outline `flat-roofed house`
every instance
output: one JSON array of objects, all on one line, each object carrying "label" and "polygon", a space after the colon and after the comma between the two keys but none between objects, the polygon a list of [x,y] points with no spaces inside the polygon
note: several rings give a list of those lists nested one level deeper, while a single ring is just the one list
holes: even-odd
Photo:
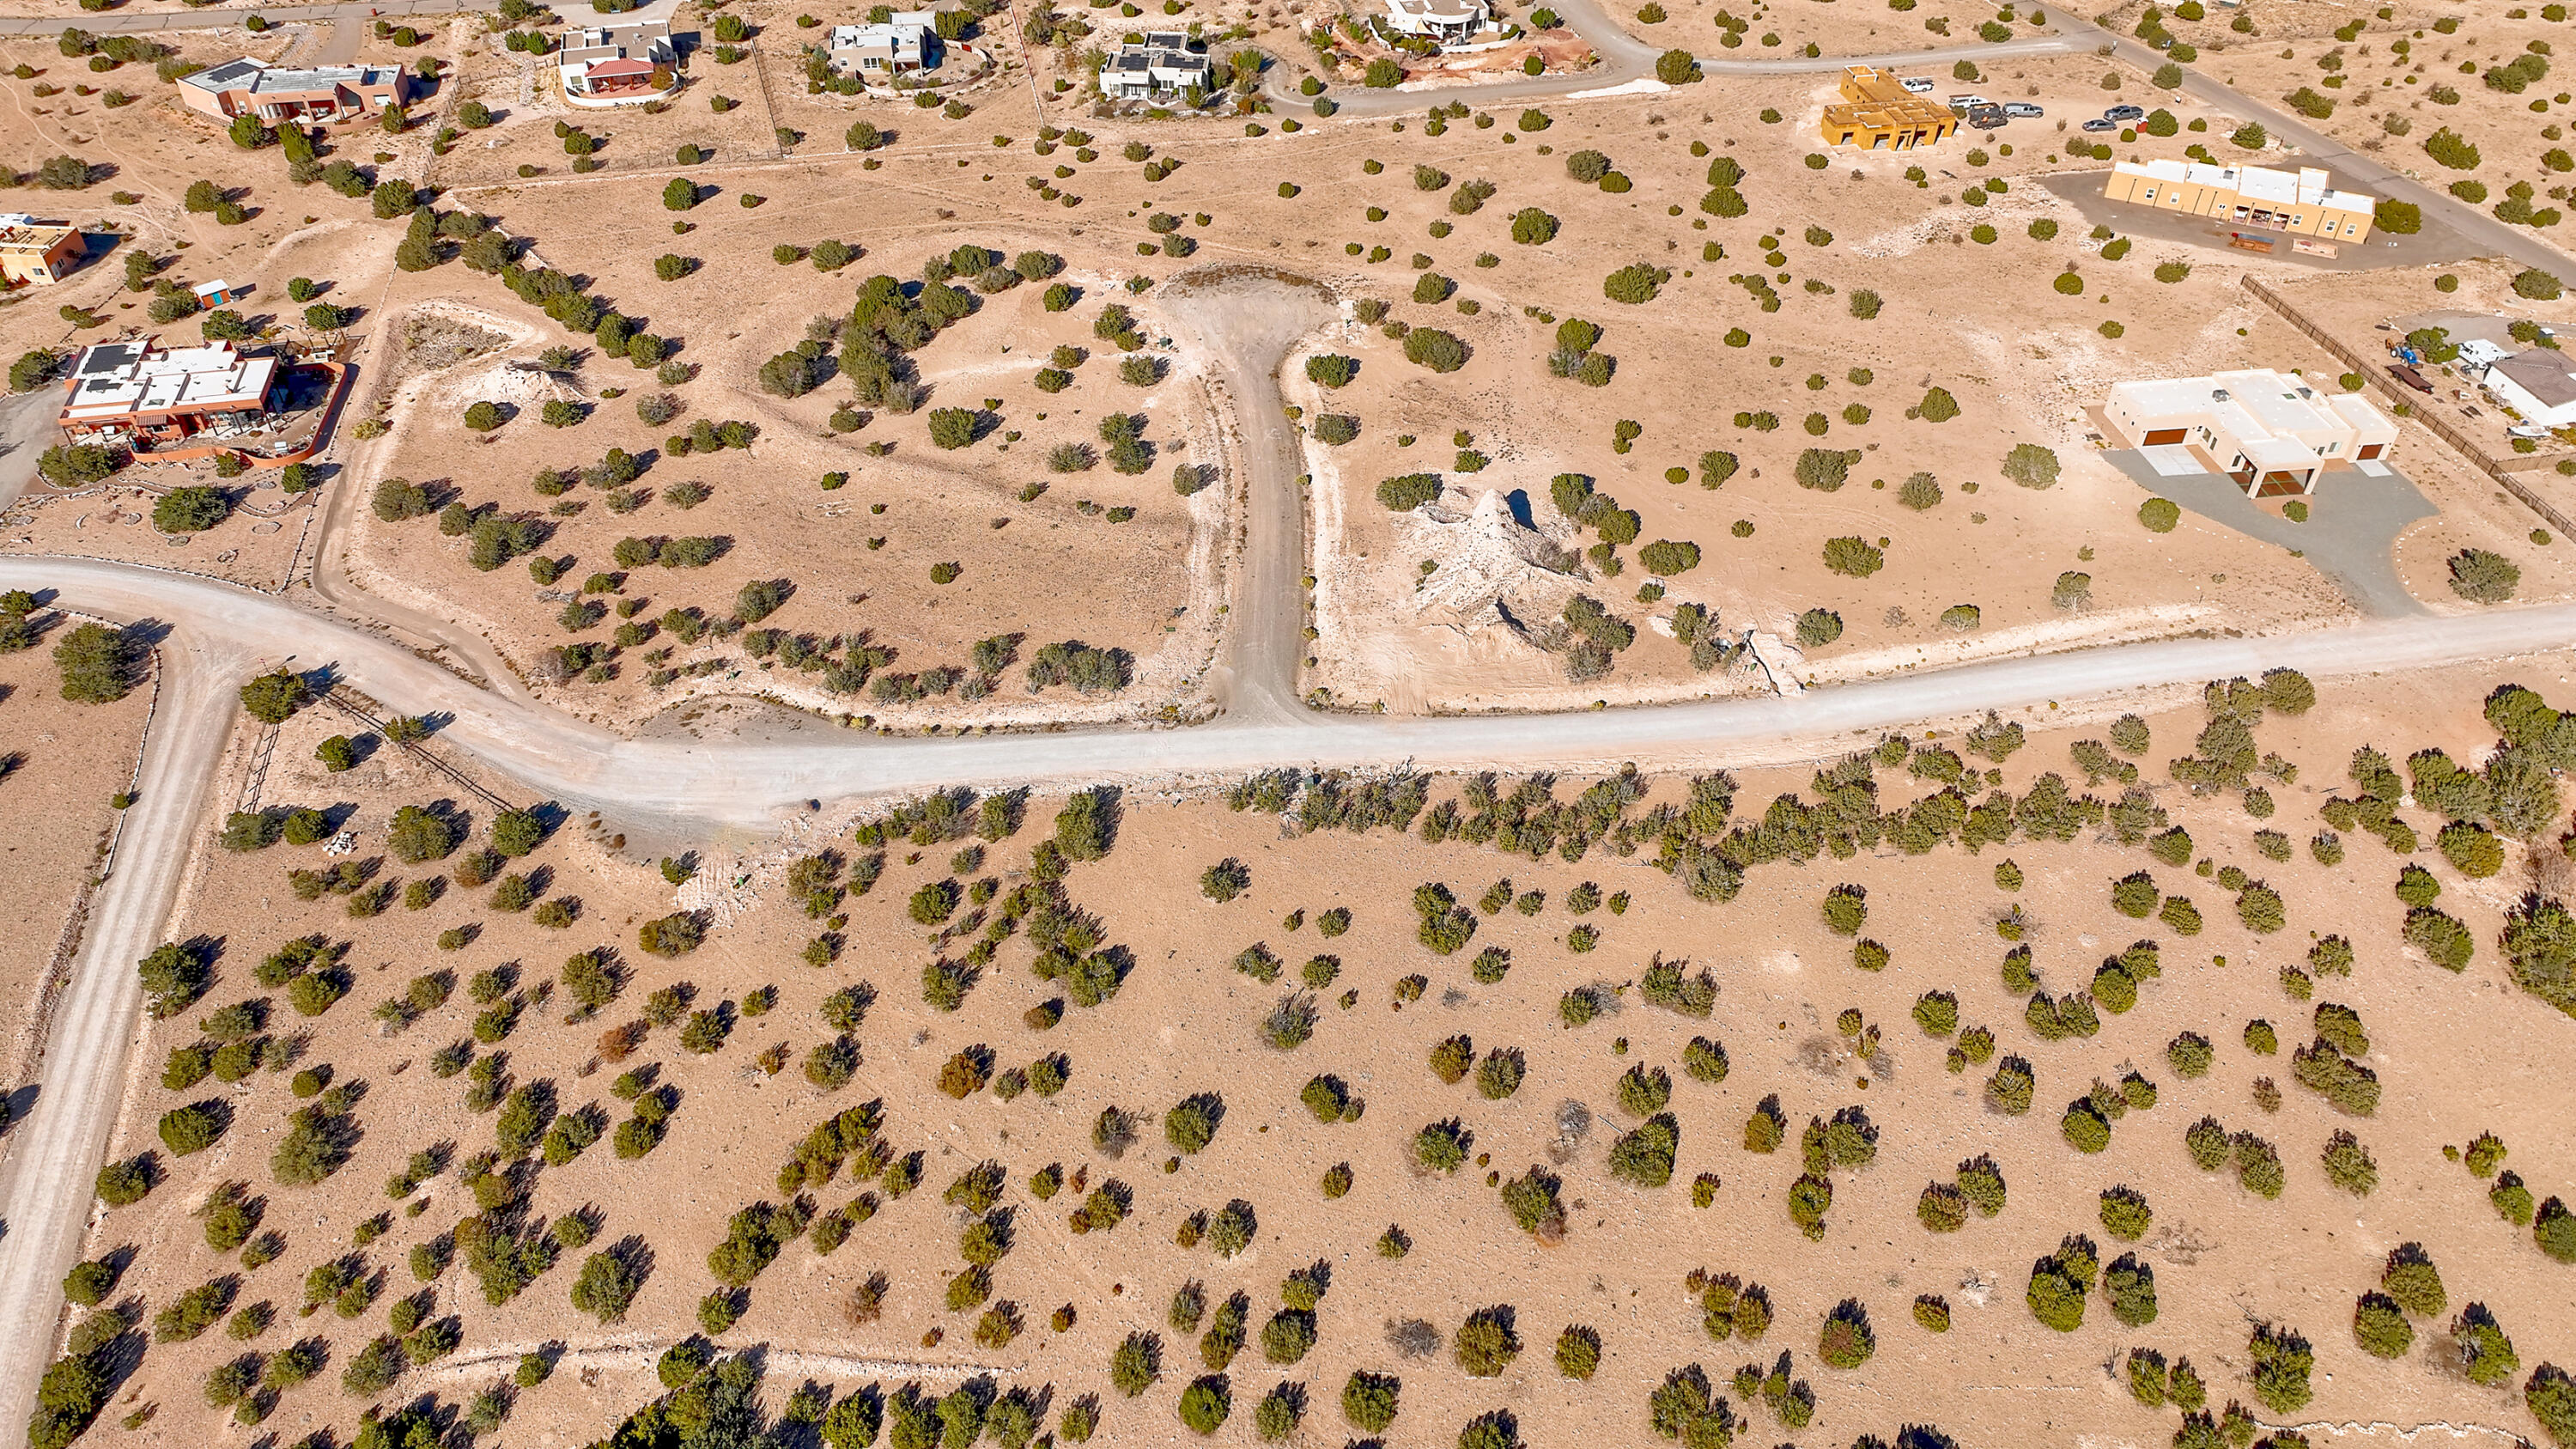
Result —
[{"label": "flat-roofed house", "polygon": [[2195,445],[2251,496],[2262,497],[2312,493],[2328,464],[2384,459],[2396,440],[2396,426],[2358,394],[2325,395],[2298,379],[2264,368],[2195,377],[2123,383],[2112,387],[2103,407],[2106,419],[2137,446]]},{"label": "flat-roofed house", "polygon": [[401,68],[366,65],[296,69],[276,67],[246,56],[180,78],[177,89],[184,104],[214,118],[227,120],[243,114],[255,115],[262,123],[332,123],[364,119],[390,106],[407,104],[415,92],[411,76]]},{"label": "flat-roofed house", "polygon": [[1212,67],[1207,55],[1189,49],[1188,37],[1180,32],[1147,32],[1142,44],[1123,44],[1104,61],[1100,75],[1101,92],[1114,99],[1141,100],[1174,95],[1193,86],[1206,91],[1212,78]]},{"label": "flat-roofed house", "polygon": [[1960,116],[1943,105],[1907,91],[1896,73],[1870,65],[1846,66],[1840,85],[1843,101],[1824,106],[1819,133],[1825,144],[1868,150],[1910,150],[1932,145],[1957,132]]},{"label": "flat-roofed house", "polygon": [[2554,428],[2576,425],[2576,365],[2561,351],[2533,348],[2501,357],[2487,366],[2481,381],[2498,399],[2522,415],[2525,422],[2535,426]]},{"label": "flat-roofed house", "polygon": [[0,214],[0,282],[11,288],[23,285],[49,285],[60,280],[85,259],[87,242],[78,228],[67,223],[41,222],[25,214]]},{"label": "flat-roofed house", "polygon": [[1487,11],[1483,0],[1386,0],[1386,28],[1397,35],[1424,37],[1443,45],[1459,44],[1466,41],[1487,25]]},{"label": "flat-roofed house", "polygon": [[829,34],[828,52],[834,69],[866,79],[881,79],[937,68],[942,58],[942,43],[936,31],[934,11],[895,12],[888,21],[858,26],[835,26]]},{"label": "flat-roofed house", "polygon": [[568,31],[555,60],[565,96],[576,104],[598,105],[651,98],[671,90],[677,58],[667,21],[654,20]]},{"label": "flat-roofed house", "polygon": [[181,348],[158,348],[149,341],[96,344],[84,349],[72,363],[59,422],[65,433],[75,439],[123,442],[137,451],[178,443],[209,430],[248,429],[263,425],[271,411],[271,397],[282,377],[276,357],[242,357],[228,341]]},{"label": "flat-roofed house", "polygon": [[2115,163],[2106,183],[2105,198],[2165,211],[2202,216],[2236,225],[2348,242],[2368,240],[2378,197],[2334,188],[2328,171],[2306,167],[2294,172],[2256,166],[2226,167],[2167,159]]}]

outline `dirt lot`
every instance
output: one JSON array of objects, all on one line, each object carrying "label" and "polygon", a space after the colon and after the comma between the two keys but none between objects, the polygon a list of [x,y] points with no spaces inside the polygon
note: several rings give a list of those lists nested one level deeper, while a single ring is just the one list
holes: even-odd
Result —
[{"label": "dirt lot", "polygon": [[[115,818],[109,799],[130,785],[152,692],[148,684],[111,706],[72,704],[61,699],[58,674],[47,652],[51,639],[37,648],[0,656],[0,796],[12,826],[0,856],[12,885],[0,910],[0,987],[10,1004],[8,1050],[12,1081],[22,1077],[38,1037],[43,979],[66,930],[68,911],[97,862]],[[72,626],[65,622],[51,631],[53,639]]]},{"label": "dirt lot", "polygon": [[[1292,400],[1359,421],[1348,446],[1309,441],[1317,644],[1306,687],[1349,707],[1409,710],[1585,705],[1767,686],[1724,660],[1698,671],[1673,622],[1686,602],[1802,679],[1835,680],[1937,661],[2213,627],[2272,630],[2348,617],[2349,602],[2297,558],[2194,520],[2163,536],[2136,525],[2137,487],[2097,457],[2085,411],[2116,380],[2232,366],[2341,370],[2237,285],[2243,275],[2313,280],[2281,264],[2179,242],[2098,237],[2038,180],[2066,171],[2065,133],[2108,99],[2169,100],[2132,73],[2107,92],[2097,58],[1996,61],[1975,84],[2051,113],[1918,156],[1828,157],[1811,149],[1828,78],[1717,79],[1677,92],[1400,123],[1090,120],[1055,103],[1050,139],[1000,79],[964,115],[805,93],[789,67],[761,94],[816,142],[777,162],[719,134],[699,90],[752,93],[708,59],[671,111],[590,118],[608,173],[457,187],[439,202],[490,217],[676,352],[670,385],[589,348],[553,377],[527,366],[567,336],[490,279],[452,262],[415,275],[390,266],[394,229],[322,188],[270,198],[255,161],[251,222],[224,229],[175,205],[186,176],[229,144],[167,125],[128,127],[160,100],[100,115],[104,143],[147,191],[134,225],[194,275],[325,279],[362,311],[358,417],[381,417],[393,431],[334,451],[349,567],[366,588],[467,621],[535,676],[560,644],[632,639],[606,671],[546,689],[594,718],[632,723],[683,700],[745,689],[893,729],[1191,713],[1224,601],[1230,491],[1215,399],[1153,284],[1195,266],[1253,259],[1317,276],[1401,324],[1456,333],[1470,360],[1446,375],[1404,362],[1397,340],[1356,320],[1313,346],[1358,359],[1359,380],[1327,398],[1290,364]],[[856,408],[838,378],[791,402],[760,391],[757,370],[805,336],[824,337],[868,275],[914,276],[962,243],[1061,256],[1074,305],[1046,313],[1037,283],[995,293],[919,353],[920,408]],[[685,644],[659,623],[676,606],[719,615],[748,581],[781,578],[797,592],[768,628],[892,652],[879,675],[967,668],[979,641],[1018,637],[989,697],[842,686],[721,637]],[[2441,562],[2462,546],[2497,548],[2523,565],[2522,598],[2559,598],[2576,578],[2520,512],[2429,437],[2410,431],[2399,460],[2444,513],[2400,543],[2401,564],[2432,608],[2451,608]],[[364,501],[386,476],[527,518],[567,573],[550,583],[467,567],[467,539],[371,516]],[[445,107],[471,91],[510,115],[489,139],[546,134],[544,88],[504,94],[518,60],[451,26]],[[1020,688],[1036,649],[1065,639],[1128,654],[1132,684],[1114,697]],[[1637,516],[1635,540],[1566,574],[1536,564],[1600,542],[1556,510],[1550,480],[1570,472]],[[1570,680],[1551,634],[1576,593],[1634,632],[1605,676]],[[273,583],[294,545],[235,521],[185,546],[189,564]],[[1059,445],[1091,445],[1107,411],[1147,417],[1145,472],[1050,471]],[[717,537],[721,556],[691,573],[615,567],[622,537]],[[1163,381],[1129,385],[1097,326],[1112,301],[1132,308]],[[398,354],[401,330],[435,313],[499,338],[473,357]],[[630,485],[537,495],[534,471],[596,465],[615,447],[645,465]],[[1606,387],[1549,374],[1560,323],[1597,323]],[[1448,491],[1425,518],[1389,516],[1373,499],[1380,479],[1437,473]],[[700,420],[755,424],[752,448],[676,456],[666,438]],[[685,216],[659,204],[682,140],[713,145]],[[1520,498],[1512,528],[1471,547],[1453,541],[1485,491]],[[2021,442],[2052,449],[2062,472],[2045,491],[2004,481],[2001,462]],[[569,634],[556,622],[594,574],[616,580],[615,612]],[[2122,146],[2139,157],[2219,136],[2225,119],[2178,106],[2181,135]],[[1713,162],[1741,163],[1744,216],[1703,212]],[[868,158],[833,156],[828,141],[861,115],[898,138]],[[933,447],[930,415],[957,406],[983,414],[971,448]],[[1885,551],[1874,576],[1830,573],[1822,547],[1842,537]],[[1654,596],[1641,547],[1662,539],[1699,550]],[[1610,301],[1606,278],[1631,264],[1665,273],[1648,302]],[[1801,457],[1855,452],[1838,487],[1797,487]],[[123,301],[111,266],[55,291],[88,307]],[[0,313],[16,346],[66,335],[24,303]],[[754,14],[773,60],[805,33],[788,14]],[[1176,462],[1217,469],[1218,485],[1186,499],[1165,485]],[[1800,650],[1793,621],[1816,608],[1838,615],[1840,634]],[[1564,166],[1599,151],[1628,190],[1596,190]],[[1057,347],[1083,353],[1064,392],[1034,386]],[[797,258],[827,239],[861,254],[830,274]],[[466,429],[465,408],[489,400],[514,410],[495,431]],[[1511,240],[1525,208],[1559,224],[1543,245]],[[491,155],[472,135],[442,165],[467,178]],[[399,142],[388,170],[426,165],[424,127]],[[1936,506],[1898,505],[1915,474],[1938,484]],[[648,425],[636,406],[668,392],[681,411]],[[545,401],[578,403],[585,421],[545,426]],[[58,502],[41,541],[81,540]],[[1710,454],[1734,459],[1721,488],[1700,488]],[[2411,271],[2350,286],[2419,286]]]},{"label": "dirt lot", "polygon": [[[1942,3],[1845,6],[1829,11],[1757,2],[1740,11],[1720,0],[1684,0],[1643,5],[1605,4],[1602,9],[1631,34],[1661,48],[1680,48],[1724,59],[1767,59],[1816,47],[1826,54],[1871,54],[1957,44],[1977,38],[1980,24],[1997,23],[2015,39],[2054,34],[2046,19],[2047,7],[1980,7]],[[1721,15],[1740,24],[1720,25]]]},{"label": "dirt lot", "polygon": [[[2029,1435],[2159,1443],[2176,1421],[2123,1393],[2130,1347],[2192,1359],[2216,1406],[2245,1401],[2249,1322],[2301,1329],[2315,1349],[2314,1402],[2265,1423],[2471,1423],[2530,1433],[2516,1394],[2464,1383],[2443,1328],[2463,1303],[2484,1303],[2530,1365],[2566,1354],[2558,1272],[2443,1151],[2492,1130],[2535,1195],[2563,1192],[2575,1170],[2542,1081],[2563,1019],[2507,983],[2495,939],[2519,892],[2568,888],[2554,834],[2482,882],[2418,852],[2478,947],[2456,976],[2402,944],[2386,849],[2356,832],[2340,865],[2258,856],[2257,826],[2305,838],[2356,744],[2478,757],[2492,736],[2477,705],[2499,674],[2459,672],[2333,687],[2305,718],[2267,717],[2256,739],[2299,767],[2270,817],[2155,784],[2197,856],[2265,878],[2285,898],[2288,930],[2260,936],[2239,925],[2224,887],[2100,839],[1758,867],[1730,904],[1695,904],[1641,852],[1565,862],[1372,834],[1302,834],[1210,802],[1128,798],[1106,863],[1075,866],[1065,888],[1134,963],[1115,999],[1036,1033],[1022,1013],[1059,994],[1010,942],[953,1014],[923,1004],[914,890],[945,879],[1019,886],[1056,801],[972,863],[949,858],[971,839],[893,846],[828,968],[795,964],[816,923],[789,901],[782,868],[827,832],[711,853],[676,899],[722,922],[696,953],[666,962],[635,949],[637,922],[672,908],[674,891],[575,820],[530,859],[579,919],[551,932],[453,885],[434,904],[352,921],[336,897],[297,902],[281,872],[328,863],[308,847],[205,854],[175,934],[221,941],[212,993],[144,1034],[118,1152],[148,1148],[159,1113],[210,1095],[232,1107],[231,1128],[136,1206],[106,1214],[94,1250],[137,1249],[116,1294],[154,1312],[209,1278],[281,1312],[264,1332],[151,1346],[112,1411],[145,1415],[136,1443],[198,1443],[217,1430],[200,1385],[219,1363],[318,1338],[336,1376],[410,1294],[461,1320],[458,1347],[397,1385],[461,1404],[549,1341],[565,1356],[550,1381],[517,1396],[510,1443],[579,1445],[653,1391],[651,1355],[692,1330],[727,1214],[778,1195],[774,1167],[813,1122],[875,1099],[894,1155],[920,1154],[921,1193],[840,1178],[809,1190],[818,1211],[871,1197],[879,1210],[830,1253],[790,1240],[720,1344],[770,1344],[772,1413],[800,1379],[946,1390],[977,1369],[1065,1405],[1098,1394],[1113,1443],[1174,1440],[1173,1402],[1201,1362],[1165,1308],[1184,1281],[1250,1298],[1252,1346],[1230,1368],[1236,1422],[1277,1382],[1307,1386],[1311,1435],[1338,1433],[1336,1397],[1352,1369],[1401,1375],[1400,1432],[1443,1442],[1471,1415],[1507,1407],[1533,1444],[1611,1425],[1641,1437],[1648,1390],[1692,1362],[1717,1380],[1788,1351],[1824,1443],[1931,1421],[1968,1444]],[[598,1144],[525,1180],[527,1225],[596,1209],[599,1232],[498,1307],[455,1265],[417,1281],[408,1257],[474,1209],[453,1169],[389,1198],[382,1185],[414,1151],[445,1140],[462,1163],[493,1129],[429,1063],[481,1010],[463,991],[397,1032],[367,1014],[436,968],[516,971],[506,1077],[623,1120],[608,1079],[647,1061],[680,1095],[664,1141],[638,1161]],[[212,1010],[255,996],[260,958],[305,931],[348,943],[349,998],[309,1018],[276,1001],[264,1032],[339,1083],[363,1083],[354,1156],[319,1188],[279,1186],[264,1162],[295,1102],[283,1069],[172,1093],[154,1078]],[[2251,1018],[2298,1046],[2312,1008],[2276,983],[2330,930],[2351,940],[2356,966],[2312,989],[2359,1012],[2387,1110],[2348,1119],[2241,1043]],[[352,808],[358,860],[381,854],[391,807],[456,794],[389,751],[338,777],[310,762],[334,718],[310,711],[285,729],[268,798]],[[2161,973],[2094,1038],[2037,1039],[1996,974],[2014,908],[2044,990],[2066,995],[2134,938],[2161,939]],[[950,1241],[974,1216],[931,1195],[985,1159],[1005,1165],[1011,1246],[991,1275],[1024,1329],[1000,1348],[971,1342],[979,1312],[942,1309]],[[2097,1295],[2079,1332],[2049,1333],[2021,1305],[2031,1260],[2075,1232],[2153,1267],[2155,1320],[2125,1327]],[[1858,1106],[1877,1132],[1873,1163],[1838,1169],[1821,1242],[1806,1242],[1785,1209],[1798,1158],[1743,1151],[1745,1117],[1774,1096],[1789,1125]],[[2415,1350],[2383,1365],[2354,1345],[2351,1305],[2408,1241],[2440,1265],[2452,1311],[2418,1321]],[[1931,989],[2036,1067],[2035,1111],[1998,1114],[1908,1016]],[[1630,1064],[1668,1072],[1681,1143],[1669,1187],[1613,1181],[1603,1155],[1637,1121],[1614,1089]],[[2288,1185],[2275,1201],[2191,1168],[2179,1138],[2202,1113],[2277,1144]],[[599,1063],[599,1035],[681,980],[733,1029],[702,1056],[657,1027],[623,1066]],[[2003,1215],[1939,1236],[1908,1220],[1923,1186],[1990,1152],[2010,1186]],[[2134,1068],[2161,1091],[2093,1158],[2058,1138],[2058,1103]],[[1265,1365],[1259,1340],[1286,1273],[1320,1261],[1332,1270],[1316,1348],[1291,1368]],[[980,1043],[1006,1068],[1061,1051],[1070,1069],[1060,1096],[932,1095],[945,1061]],[[564,1308],[587,1253],[640,1239],[652,1265],[626,1321],[605,1328]],[[224,1181],[248,1183],[284,1252],[255,1270],[208,1251],[195,1210]],[[1697,1267],[1767,1287],[1774,1319],[1759,1343],[1711,1344],[1682,1275]],[[806,1085],[793,1063],[826,1037],[825,997],[870,982],[856,1081],[834,1093]],[[1568,1225],[1552,1245],[1515,1229],[1478,1174],[1552,1163]],[[1438,1345],[1475,1309],[1508,1305],[1524,1353],[1498,1380],[1466,1376]],[[1453,1033],[1518,1055],[1528,1074],[1505,1101],[1427,1072],[1424,1054]],[[2113,913],[2105,884],[2142,867],[2208,914],[2197,936]],[[569,1024],[557,960],[613,946],[630,974],[600,1016]],[[1439,957],[1418,944],[1408,891],[1440,880],[1478,920],[1468,950]],[[1860,884],[1889,967],[1860,973],[1817,909],[1834,883]],[[2037,719],[2000,777],[2017,794],[2108,724]],[[1656,955],[1710,971],[1717,993],[1707,1020],[1644,1005],[1637,984]],[[1197,1091],[1224,1099],[1214,1143],[1166,1172],[1153,1117]],[[1820,1324],[1849,1297],[1874,1324],[1877,1356],[1849,1371],[1815,1363]],[[1314,1039],[1286,1052],[1262,1044],[1260,1023],[1317,954]],[[328,1376],[275,1402],[265,1427],[291,1439],[354,1415]],[[1102,1381],[1111,1353],[1129,1332],[1161,1334],[1163,1382],[1132,1403]],[[1259,1225],[1239,1256],[1174,1245],[1185,1219],[1243,1199]],[[1474,1168],[1427,1176],[1408,1155],[1417,1128],[1455,1116],[1473,1133]],[[2378,1187],[2358,1200],[2326,1182],[2318,1151],[2346,1127],[2376,1160]],[[354,1249],[369,1290],[298,1319],[306,1270]],[[2144,774],[2189,747],[2203,712],[2181,696],[2154,702]],[[1082,1188],[1115,1179],[1132,1193],[1129,1221],[1085,1237],[1065,1226]],[[2154,1225],[2135,1249],[2103,1233],[2096,1194],[2118,1184],[2146,1195]],[[1320,1126],[1296,1098],[1316,1073],[1334,1073],[1367,1105],[1357,1122]],[[1559,1377],[1550,1350],[1568,1323],[1600,1333],[1602,1369],[1588,1384]],[[1092,1122],[1109,1105],[1142,1113],[1143,1142],[1116,1158],[1090,1147]],[[1249,890],[1219,906],[1194,889],[1199,871],[1228,856],[1249,867]],[[2189,1029],[2217,1044],[2207,1077],[2177,1076],[2164,1044]],[[1740,782],[1736,818],[1809,779],[1773,771]],[[1731,1068],[1713,1085],[1681,1069],[1691,1037],[1720,1043]],[[1598,985],[1607,1017],[1567,1029],[1558,998]],[[1267,985],[1228,964],[1258,941],[1290,974]],[[2563,699],[2570,660],[2557,656],[2511,672]],[[1503,876],[1537,909],[1484,914],[1477,899]],[[882,1316],[851,1322],[852,1291],[883,1272]],[[1901,771],[1879,771],[1881,810],[1924,791]],[[1947,1300],[1946,1337],[1913,1322],[1917,1294]],[[1468,961],[1488,945],[1510,953],[1501,980],[1475,980]],[[1028,1183],[1052,1162],[1077,1186],[1042,1200]],[[1413,1245],[1400,1261],[1369,1249],[1391,1221]],[[406,882],[453,872],[455,859],[387,870]],[[1880,1035],[1873,1048],[1837,1030],[1846,1008]],[[1346,1197],[1314,1186],[1337,1163],[1354,1176]],[[1584,883],[1623,899],[1573,915]],[[453,953],[432,938],[462,926],[482,933]],[[1318,939],[1331,909],[1351,912],[1347,935]],[[1709,1207],[1689,1205],[1698,1173],[1717,1181]],[[1398,1346],[1426,1320],[1432,1357]],[[1771,1412],[1729,1395],[1765,1436]],[[2027,883],[1997,889],[2006,857]]]}]

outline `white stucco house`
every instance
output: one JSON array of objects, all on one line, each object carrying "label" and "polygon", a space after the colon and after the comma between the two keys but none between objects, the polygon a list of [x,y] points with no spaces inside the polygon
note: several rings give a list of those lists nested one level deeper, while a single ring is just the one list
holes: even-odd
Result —
[{"label": "white stucco house", "polygon": [[1176,95],[1188,88],[1210,89],[1212,65],[1205,53],[1191,49],[1188,36],[1181,32],[1147,32],[1141,44],[1123,44],[1104,61],[1099,77],[1102,95],[1119,100],[1145,100]]},{"label": "white stucco house", "polygon": [[2104,403],[2104,417],[2137,448],[2179,445],[2197,448],[2252,497],[2314,493],[2319,476],[2332,464],[2383,460],[2398,438],[2395,425],[2358,394],[2325,395],[2296,377],[2261,368],[2194,377],[2123,383],[2112,387]]},{"label": "white stucco house", "polygon": [[1488,13],[1483,0],[1386,0],[1386,29],[1395,35],[1424,37],[1444,45],[1464,43],[1488,24]]},{"label": "white stucco house", "polygon": [[877,80],[937,68],[942,58],[942,44],[935,27],[934,11],[894,11],[886,21],[857,26],[836,26],[830,32],[828,50],[834,69],[867,80]]}]

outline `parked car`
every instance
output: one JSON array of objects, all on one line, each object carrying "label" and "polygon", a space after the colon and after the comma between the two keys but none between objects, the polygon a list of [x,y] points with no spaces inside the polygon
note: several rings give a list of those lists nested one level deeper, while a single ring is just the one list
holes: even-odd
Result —
[{"label": "parked car", "polygon": [[2008,117],[2003,108],[1990,105],[1973,109],[1967,114],[1966,121],[1969,126],[1983,130],[1999,129],[2006,124]]},{"label": "parked car", "polygon": [[1901,79],[1901,84],[1906,91],[1913,94],[1929,94],[1936,88],[1936,82],[1930,77],[1905,77]]},{"label": "parked car", "polygon": [[2108,109],[2103,114],[2103,119],[2115,122],[2124,122],[2142,119],[2146,113],[2143,108],[2132,105],[2119,105]]},{"label": "parked car", "polygon": [[2081,125],[2081,131],[2092,133],[2103,133],[2119,130],[2118,122],[2106,119],[2097,118],[2084,121]]},{"label": "parked car", "polygon": [[2028,103],[2007,103],[2003,108],[2006,115],[2015,118],[2043,118],[2045,113],[2041,106]]},{"label": "parked car", "polygon": [[1950,109],[1963,116],[1978,108],[1996,104],[1981,96],[1973,94],[1956,94],[1949,97],[1947,104]]}]

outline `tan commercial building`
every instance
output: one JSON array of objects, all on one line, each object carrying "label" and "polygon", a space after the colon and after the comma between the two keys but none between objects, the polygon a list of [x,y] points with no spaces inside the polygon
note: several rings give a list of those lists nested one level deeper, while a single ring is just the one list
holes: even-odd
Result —
[{"label": "tan commercial building", "polygon": [[0,214],[0,282],[11,288],[23,285],[49,285],[60,280],[86,258],[86,240],[77,228],[65,223],[40,222],[24,214]]},{"label": "tan commercial building", "polygon": [[2103,408],[2105,418],[2136,447],[2194,446],[2249,494],[2258,497],[2312,494],[2319,475],[2333,463],[2371,464],[2386,457],[2397,436],[2395,425],[2357,394],[2324,395],[2298,379],[2266,368],[2195,377],[2124,383],[2112,387]]},{"label": "tan commercial building", "polygon": [[1869,150],[1911,150],[1938,143],[1957,131],[1961,118],[1946,106],[1909,92],[1894,72],[1870,66],[1848,66],[1839,85],[1844,101],[1825,105],[1819,135],[1826,144]]},{"label": "tan commercial building", "polygon": [[2265,167],[2228,167],[2173,160],[2156,160],[2143,163],[2119,162],[2112,168],[2104,194],[2108,199],[2165,211],[2206,217],[2240,227],[2310,236],[2324,240],[2359,243],[2368,239],[2378,197],[2333,188],[2328,171],[2304,167],[2294,173]]}]

